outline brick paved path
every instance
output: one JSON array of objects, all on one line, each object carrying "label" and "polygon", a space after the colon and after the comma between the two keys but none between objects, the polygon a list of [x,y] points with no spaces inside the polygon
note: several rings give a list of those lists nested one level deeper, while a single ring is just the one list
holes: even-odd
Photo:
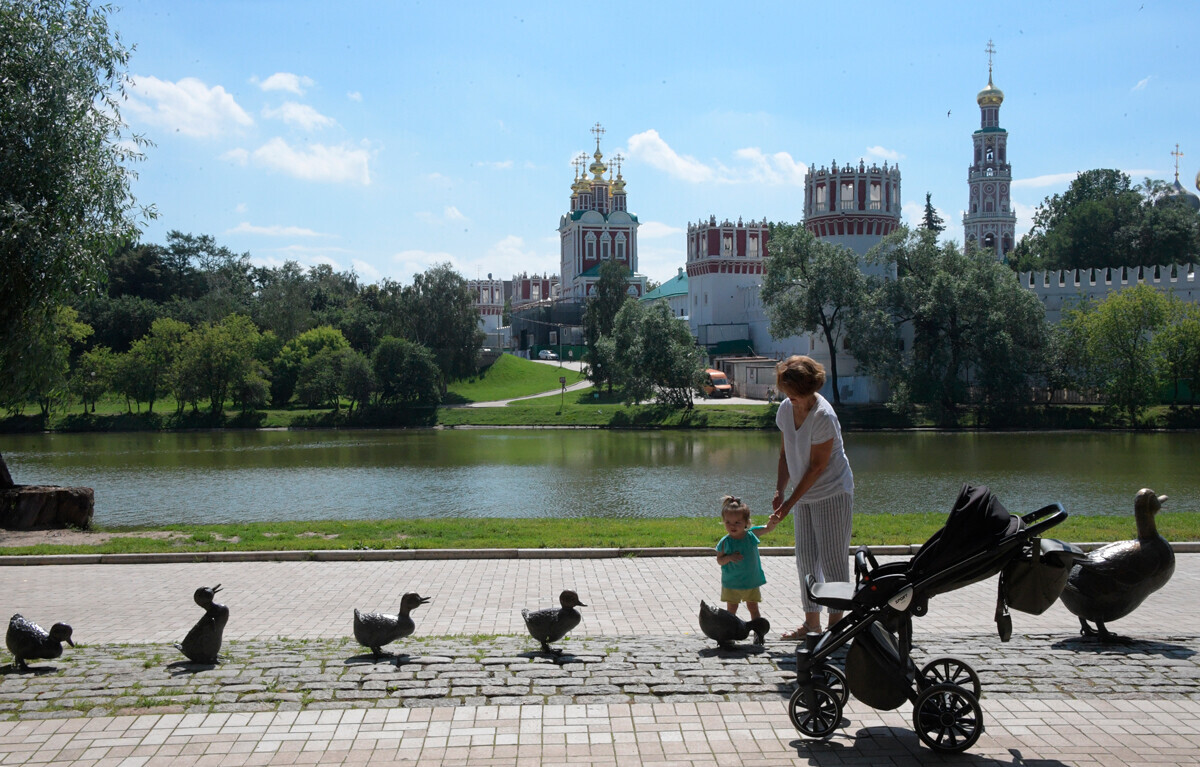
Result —
[{"label": "brick paved path", "polygon": [[[43,624],[66,619],[83,645],[44,665],[52,674],[4,674],[0,689],[0,743],[0,764],[147,765],[221,765],[310,763],[476,765],[645,763],[649,764],[1200,764],[1200,611],[1194,607],[1200,556],[1182,555],[1174,580],[1132,617],[1111,627],[1140,638],[1128,646],[1104,648],[1078,639],[1076,619],[1057,605],[1041,617],[1014,614],[1014,641],[1001,645],[991,623],[995,583],[981,584],[937,597],[915,627],[917,661],[946,653],[968,660],[982,675],[986,732],[968,754],[948,759],[919,745],[911,725],[911,705],[883,713],[851,700],[841,730],[826,742],[800,739],[787,720],[785,698],[791,691],[793,646],[776,638],[799,617],[794,567],[787,558],[768,558],[764,611],[777,625],[764,650],[724,652],[697,636],[695,616],[700,598],[711,598],[716,568],[705,558],[420,561],[355,563],[253,563],[0,567],[0,611],[21,612]],[[349,639],[351,607],[392,608],[407,589],[435,597],[416,613],[417,634],[395,645],[401,657],[376,664]],[[212,669],[188,667],[172,646],[201,613],[189,599],[195,586],[220,582],[231,613],[224,664]],[[566,653],[556,662],[520,633],[519,606],[546,606],[561,587],[575,587],[589,604],[578,632],[563,643]]]}]

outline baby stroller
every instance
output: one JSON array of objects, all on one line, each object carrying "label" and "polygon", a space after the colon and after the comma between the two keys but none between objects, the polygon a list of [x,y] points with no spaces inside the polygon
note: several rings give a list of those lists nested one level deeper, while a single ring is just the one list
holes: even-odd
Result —
[{"label": "baby stroller", "polygon": [[[1061,523],[1068,515],[1057,502],[1021,517],[1010,514],[987,488],[964,485],[943,528],[933,535],[910,560],[880,565],[865,545],[855,552],[855,583],[816,583],[810,573],[805,584],[812,601],[846,614],[824,633],[810,633],[796,653],[798,687],[788,703],[790,720],[799,732],[814,739],[828,737],[838,726],[850,695],[878,710],[894,710],[906,700],[913,704],[913,725],[921,741],[938,752],[961,752],[974,744],[983,730],[979,676],[966,662],[950,657],[932,659],[919,669],[911,658],[912,618],[926,615],[930,598],[1001,574],[996,616],[1002,642],[1012,634],[1008,607],[1039,615],[1061,594],[1073,561],[1083,553],[1072,545],[1040,537],[1041,533]],[[849,642],[844,671],[831,662],[833,653]]]}]

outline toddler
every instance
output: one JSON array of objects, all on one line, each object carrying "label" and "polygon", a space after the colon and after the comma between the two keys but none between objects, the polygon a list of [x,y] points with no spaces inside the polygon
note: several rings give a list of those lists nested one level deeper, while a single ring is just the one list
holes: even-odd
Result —
[{"label": "toddler", "polygon": [[721,599],[729,612],[735,614],[741,601],[746,603],[751,619],[759,619],[760,586],[766,583],[758,551],[759,540],[754,532],[759,531],[771,532],[779,521],[772,517],[762,526],[751,526],[751,513],[749,507],[738,497],[727,495],[722,498],[721,517],[727,533],[716,545],[718,563],[722,569],[722,590]]}]

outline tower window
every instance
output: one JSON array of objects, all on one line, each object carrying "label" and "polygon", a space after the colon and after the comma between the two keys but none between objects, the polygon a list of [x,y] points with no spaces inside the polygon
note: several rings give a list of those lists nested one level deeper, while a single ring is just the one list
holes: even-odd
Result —
[{"label": "tower window", "polygon": [[723,236],[722,255],[726,257],[731,257],[733,253],[733,239],[731,234],[727,234]]},{"label": "tower window", "polygon": [[994,153],[993,148],[989,147],[986,152],[986,161],[990,163],[994,158]]},{"label": "tower window", "polygon": [[759,255],[759,241],[757,236],[753,234],[748,236],[748,256],[752,258],[757,258]]},{"label": "tower window", "polygon": [[994,175],[994,169],[990,167],[986,169],[986,176],[989,177],[993,177]]},{"label": "tower window", "polygon": [[869,208],[872,210],[880,210],[882,206],[882,190],[880,184],[877,182],[872,182],[870,186],[870,199]]},{"label": "tower window", "polygon": [[823,210],[827,202],[827,190],[824,184],[820,184],[815,187],[816,201],[817,210]]},{"label": "tower window", "polygon": [[846,182],[841,185],[841,192],[840,196],[841,204],[840,206],[842,210],[849,210],[853,208],[854,191],[852,182]]}]

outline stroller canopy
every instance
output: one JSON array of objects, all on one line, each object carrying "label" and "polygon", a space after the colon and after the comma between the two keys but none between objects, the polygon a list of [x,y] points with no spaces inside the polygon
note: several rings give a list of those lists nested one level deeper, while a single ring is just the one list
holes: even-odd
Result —
[{"label": "stroller canopy", "polygon": [[944,526],[924,544],[910,562],[909,574],[919,579],[988,549],[1022,529],[1021,517],[1010,514],[1007,510],[987,487],[964,484]]}]

